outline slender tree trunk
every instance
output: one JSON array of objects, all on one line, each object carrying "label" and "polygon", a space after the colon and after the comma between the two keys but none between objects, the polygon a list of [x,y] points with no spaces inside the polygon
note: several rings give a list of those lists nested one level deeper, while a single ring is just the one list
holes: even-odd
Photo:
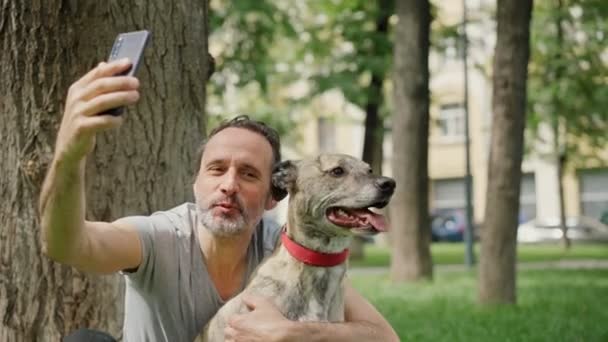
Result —
[{"label": "slender tree trunk", "polygon": [[[384,121],[380,113],[380,108],[383,102],[383,93],[382,91],[386,73],[382,70],[372,70],[371,81],[367,91],[367,102],[365,108],[366,113],[365,126],[365,132],[362,159],[370,165],[375,173],[382,174],[383,151],[384,131]],[[384,36],[388,36],[389,19],[394,10],[394,5],[393,0],[381,0],[378,4],[378,14],[375,25],[376,32]],[[383,52],[383,47],[375,45],[372,50],[372,54],[376,56]]]},{"label": "slender tree trunk", "polygon": [[368,102],[366,105],[365,132],[362,160],[370,164],[374,173],[378,174],[382,174],[383,151],[384,127],[384,121],[380,115],[379,111],[382,100],[382,86],[384,79],[384,75],[373,74],[371,82],[368,91]]},{"label": "slender tree trunk", "polygon": [[[563,176],[566,158],[565,138],[567,137],[566,132],[560,132],[560,119],[562,108],[561,99],[557,91],[553,93],[553,101],[554,137],[554,150],[556,155],[558,184],[559,208],[560,208],[559,221],[562,236],[561,240],[565,250],[569,250],[571,244],[567,234],[567,228],[566,224],[563,182]],[[562,61],[563,57],[561,52],[563,41],[563,27],[562,29],[563,5],[562,0],[557,0],[557,7],[556,27],[557,37],[557,53],[556,60]],[[559,64],[554,74],[556,84],[562,83],[563,67]],[[562,136],[564,139],[563,143],[561,140]]]},{"label": "slender tree trunk", "polygon": [[0,1],[0,129],[0,190],[3,200],[0,204],[0,341],[59,341],[61,337],[82,326],[106,331],[117,337],[121,336],[123,305],[122,279],[118,276],[91,276],[52,262],[41,253],[39,220],[37,206],[41,183],[52,157],[56,135],[69,85],[100,61],[105,60],[117,33],[147,28],[153,35],[139,71],[142,98],[139,104],[125,111],[126,122],[121,129],[99,135],[96,147],[87,164],[87,219],[110,221],[125,215],[145,213],[166,208],[191,198],[192,160],[204,133],[205,84],[207,71],[207,1],[140,1],[124,2]]},{"label": "slender tree trunk", "polygon": [[497,41],[494,58],[493,101],[493,118],[485,219],[482,233],[478,296],[481,303],[514,303],[516,299],[516,239],[521,177],[521,164],[523,156],[523,137],[525,122],[527,67],[529,56],[529,33],[532,5],[532,0],[524,0],[515,2],[507,0],[497,0]]},{"label": "slender tree trunk", "polygon": [[396,2],[396,9],[399,20],[396,26],[394,65],[394,104],[395,110],[393,120],[393,174],[397,183],[397,188],[391,205],[392,243],[391,278],[395,281],[409,281],[423,279],[431,279],[433,271],[430,250],[430,233],[428,203],[428,146],[429,124],[429,79],[428,60],[430,23],[431,19],[429,1],[405,0]]},{"label": "slender tree trunk", "polygon": [[558,172],[558,184],[560,216],[560,228],[562,233],[562,237],[561,239],[564,249],[567,250],[571,247],[571,242],[567,234],[568,233],[567,229],[566,220],[565,210],[564,189],[563,182],[564,170],[566,158],[564,153],[559,153],[558,158],[557,164]]},{"label": "slender tree trunk", "polygon": [[[383,150],[384,129],[383,125],[383,121],[379,114],[379,109],[381,100],[383,77],[374,74],[368,91],[368,102],[366,106],[365,131],[364,143],[362,160],[369,164],[375,174],[382,174]],[[350,260],[362,260],[364,256],[364,240],[356,236],[352,241],[350,248]]]},{"label": "slender tree trunk", "polygon": [[[365,107],[366,116],[365,119],[365,130],[362,160],[369,164],[375,174],[382,174],[384,130],[384,121],[380,113],[380,108],[382,104],[383,96],[382,90],[385,77],[385,73],[380,71],[372,72],[371,81],[367,93],[367,103]],[[388,35],[388,20],[393,11],[393,7],[392,0],[381,0],[378,5],[378,16],[376,19],[376,32],[384,35]],[[362,259],[364,255],[363,240],[359,238],[354,238],[350,248],[350,258],[353,260]],[[375,48],[373,52],[375,56],[379,54],[379,48]]]}]

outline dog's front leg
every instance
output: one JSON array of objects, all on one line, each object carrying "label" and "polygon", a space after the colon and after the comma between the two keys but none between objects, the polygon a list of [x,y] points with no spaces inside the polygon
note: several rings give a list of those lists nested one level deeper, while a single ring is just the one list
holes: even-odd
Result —
[{"label": "dog's front leg", "polygon": [[335,294],[330,304],[328,315],[328,320],[331,322],[343,322],[345,318],[344,317],[344,295],[345,291],[344,280],[341,285]]}]

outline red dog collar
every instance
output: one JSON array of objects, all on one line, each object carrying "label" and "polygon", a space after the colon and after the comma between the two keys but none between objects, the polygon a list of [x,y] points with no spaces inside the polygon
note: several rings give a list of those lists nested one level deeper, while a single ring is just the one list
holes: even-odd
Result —
[{"label": "red dog collar", "polygon": [[323,253],[314,251],[300,245],[289,238],[283,229],[281,236],[282,243],[290,254],[296,259],[308,265],[324,267],[330,267],[338,265],[344,262],[348,258],[349,250],[347,249],[339,253]]}]

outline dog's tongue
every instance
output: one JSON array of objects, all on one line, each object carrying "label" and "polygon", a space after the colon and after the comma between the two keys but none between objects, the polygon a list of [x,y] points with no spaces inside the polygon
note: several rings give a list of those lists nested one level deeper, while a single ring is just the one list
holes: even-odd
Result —
[{"label": "dog's tongue", "polygon": [[384,216],[380,214],[377,214],[367,209],[359,210],[351,212],[366,221],[370,224],[377,230],[381,232],[384,232],[388,230],[388,225],[386,220]]}]

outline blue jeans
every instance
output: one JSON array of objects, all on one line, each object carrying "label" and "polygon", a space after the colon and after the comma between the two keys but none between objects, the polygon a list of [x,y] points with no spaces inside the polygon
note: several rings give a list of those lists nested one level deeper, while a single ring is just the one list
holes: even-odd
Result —
[{"label": "blue jeans", "polygon": [[83,342],[87,341],[94,342],[117,342],[117,340],[108,334],[103,332],[84,328],[81,328],[64,337],[62,341],[65,342]]}]

